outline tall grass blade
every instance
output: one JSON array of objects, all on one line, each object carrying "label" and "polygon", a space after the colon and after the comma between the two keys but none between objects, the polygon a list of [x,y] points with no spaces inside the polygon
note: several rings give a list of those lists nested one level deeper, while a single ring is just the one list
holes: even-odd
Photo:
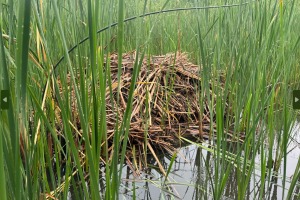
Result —
[{"label": "tall grass blade", "polygon": [[[3,140],[5,137],[4,133],[6,132],[4,127],[4,123],[1,122],[0,125],[1,134],[0,135],[0,192],[2,195],[3,199],[7,199],[6,182],[7,178],[10,178],[5,176],[5,158],[3,154],[4,153]],[[2,86],[6,85],[7,87],[8,80],[5,80],[5,74],[7,74],[6,58],[5,55],[3,43],[2,38],[2,20],[0,15],[0,18],[0,62],[0,74],[3,76],[0,76],[1,80],[4,80],[0,82],[0,88],[6,88]],[[1,113],[0,117],[2,121],[4,117],[2,116],[5,115]]]}]

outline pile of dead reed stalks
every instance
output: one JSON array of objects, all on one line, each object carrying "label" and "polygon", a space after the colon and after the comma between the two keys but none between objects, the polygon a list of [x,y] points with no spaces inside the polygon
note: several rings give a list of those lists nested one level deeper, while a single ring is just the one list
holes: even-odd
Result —
[{"label": "pile of dead reed stalks", "polygon": [[[172,148],[179,135],[191,134],[201,136],[205,134],[200,128],[209,124],[209,113],[207,104],[203,101],[204,110],[201,124],[199,124],[199,117],[200,113],[199,102],[200,67],[189,62],[187,54],[179,53],[159,56],[144,57],[140,72],[137,80],[132,107],[129,141],[137,146],[143,146],[146,134],[147,140],[151,145],[161,149]],[[122,55],[122,67],[120,101],[120,105],[115,112],[112,108],[111,103],[107,103],[107,124],[109,132],[113,134],[116,120],[116,114],[118,111],[120,120],[122,119],[127,103],[127,96],[130,86],[133,68],[135,61],[135,52]],[[114,101],[116,104],[117,94],[117,77],[118,55],[114,54],[110,58],[111,69]],[[107,95],[107,102],[109,102],[109,95]]]},{"label": "pile of dead reed stalks", "polygon": [[[142,65],[138,76],[133,98],[132,109],[129,133],[129,148],[134,146],[139,149],[138,152],[145,152],[142,150],[146,139],[150,150],[156,149],[172,151],[178,146],[180,136],[188,137],[192,136],[197,139],[204,139],[209,137],[214,131],[209,127],[215,127],[214,122],[210,120],[210,115],[209,106],[206,101],[200,102],[201,80],[201,70],[200,66],[194,64],[189,61],[187,53],[168,54],[160,56],[145,56],[142,61]],[[118,92],[118,55],[114,54],[110,55],[109,62],[104,61],[105,66],[109,64],[111,76],[111,83],[106,90],[106,103],[107,133],[108,143],[112,144],[113,137],[117,126],[117,122],[122,122],[128,99],[128,95],[132,77],[132,73],[135,62],[140,62],[135,60],[136,56],[136,52],[122,54],[122,68],[120,84],[120,92]],[[72,115],[72,123],[78,126],[77,129],[80,130],[80,123],[75,93],[71,89]],[[59,129],[62,130],[61,124],[58,120]],[[212,110],[212,115],[215,116],[215,110]],[[62,94],[64,89],[60,88]],[[200,106],[202,106],[202,111],[200,111]],[[57,114],[60,115],[59,108]]]}]

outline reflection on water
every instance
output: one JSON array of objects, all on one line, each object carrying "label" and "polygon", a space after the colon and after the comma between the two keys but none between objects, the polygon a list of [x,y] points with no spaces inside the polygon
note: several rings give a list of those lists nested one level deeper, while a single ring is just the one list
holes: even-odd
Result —
[{"label": "reflection on water", "polygon": [[[170,199],[171,196],[180,199],[213,199],[212,193],[211,182],[214,178],[214,171],[215,173],[213,158],[210,152],[208,152],[194,145],[190,145],[181,149],[170,173],[168,184],[167,186],[163,184],[164,178],[159,172],[157,165],[147,171],[149,173],[144,173],[138,178],[134,178],[129,168],[130,167],[125,167],[123,183],[125,189],[121,192],[120,197],[124,197],[128,199],[132,199],[132,193],[133,183],[135,180],[136,195],[138,199]],[[282,199],[282,173],[283,163],[281,169],[280,167],[279,175],[274,177],[269,185],[265,188],[266,194],[266,199]],[[286,189],[285,196],[287,195],[287,190],[290,184],[291,178],[295,170],[300,153],[299,145],[288,154],[287,165],[287,175],[285,189]],[[237,190],[238,186],[236,168],[232,168],[225,189],[223,199],[237,199]],[[246,195],[245,199],[259,199],[259,193],[261,182],[259,169],[256,169],[251,179]],[[170,163],[169,158],[163,158],[164,163]],[[299,188],[295,191],[299,193]]]},{"label": "reflection on water", "polygon": [[[143,173],[139,178],[133,176],[129,168],[125,166],[123,182],[125,188],[129,188],[123,190],[120,195],[121,198],[131,199],[133,194],[132,187],[133,189],[135,184],[137,199],[171,199],[171,197],[178,199],[213,199],[213,191],[210,183],[214,180],[215,169],[213,157],[211,153],[195,145],[192,145],[181,148],[171,170],[169,177],[168,184],[164,184],[164,178],[159,171],[157,164],[154,162],[152,167],[149,168],[147,173]],[[286,177],[285,182],[285,191],[284,196],[286,198],[292,177],[295,171],[300,154],[300,136],[297,132],[288,148]],[[283,166],[283,160],[277,176],[270,178],[271,180],[268,185],[268,177],[266,177],[265,186],[264,190],[265,194],[264,198],[273,200],[278,199],[282,200],[283,186],[282,188]],[[252,176],[249,187],[247,189],[245,199],[259,199],[259,192],[261,189],[260,155],[256,155],[256,167]],[[236,168],[233,167],[229,175],[225,188],[222,199],[237,199],[238,191],[237,193],[238,184]],[[161,162],[167,167],[171,159],[166,156],[160,158]],[[296,190],[296,194],[299,195],[299,181]]]},{"label": "reflection on water", "polygon": [[[220,169],[215,166],[214,157],[211,152],[205,150],[195,145],[190,145],[180,149],[174,162],[167,181],[161,173],[157,161],[152,157],[148,158],[148,165],[146,169],[137,173],[132,171],[128,165],[124,165],[123,171],[122,184],[120,194],[120,199],[132,199],[135,192],[136,199],[147,199],[151,200],[162,199],[213,199],[213,186],[212,182],[214,182],[216,169]],[[300,136],[299,132],[295,132],[288,148],[286,177],[285,182],[285,191],[284,196],[285,198],[300,155]],[[283,187],[282,188],[283,176],[283,163],[282,161],[278,174],[270,179],[270,183],[267,176],[264,186],[265,196],[262,198],[276,200],[282,199]],[[249,186],[247,189],[245,199],[259,199],[261,187],[260,155],[257,155],[255,160],[256,166],[252,175]],[[222,199],[237,199],[238,191],[238,187],[237,172],[236,168],[232,167],[227,181],[225,187]],[[171,157],[171,155],[157,154],[158,158],[167,172]],[[82,199],[83,191],[76,187],[75,189],[71,187],[69,194],[70,199]],[[105,186],[104,177],[101,181],[102,194],[104,194]],[[298,180],[298,185],[295,191],[299,196],[300,184],[300,180]],[[230,144],[231,152],[236,153],[234,144]],[[72,180],[72,184],[76,185],[76,180]],[[209,146],[208,142],[203,144]],[[298,126],[297,131],[300,130]],[[221,165],[224,163],[218,163]]]}]

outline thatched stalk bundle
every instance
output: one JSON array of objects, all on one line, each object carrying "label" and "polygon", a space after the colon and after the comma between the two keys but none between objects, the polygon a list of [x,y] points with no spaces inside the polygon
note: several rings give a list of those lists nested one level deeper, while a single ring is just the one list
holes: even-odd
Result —
[{"label": "thatched stalk bundle", "polygon": [[[200,102],[201,81],[200,77],[202,68],[189,62],[187,54],[183,53],[177,53],[160,56],[143,57],[141,69],[138,76],[133,98],[132,109],[129,133],[129,146],[134,145],[143,145],[146,137],[148,142],[153,146],[164,149],[165,148],[172,149],[178,142],[178,136],[193,136],[200,139],[205,138],[211,133],[210,127],[215,127],[211,124],[210,117],[209,106],[206,101]],[[119,118],[118,123],[122,122],[128,99],[128,95],[132,77],[133,68],[136,61],[135,51],[131,53],[126,53],[122,55],[122,68],[119,97],[117,97],[118,93],[118,80],[117,76],[118,68],[118,54],[111,54],[109,63],[104,62],[105,67],[109,64],[111,76],[111,85],[106,88],[106,101],[107,135],[110,144],[117,125],[117,115]],[[80,129],[77,103],[74,91],[71,88],[72,117],[73,123],[79,125],[78,129]],[[200,106],[202,106],[202,114],[200,111]],[[62,94],[64,88],[60,88]]]}]

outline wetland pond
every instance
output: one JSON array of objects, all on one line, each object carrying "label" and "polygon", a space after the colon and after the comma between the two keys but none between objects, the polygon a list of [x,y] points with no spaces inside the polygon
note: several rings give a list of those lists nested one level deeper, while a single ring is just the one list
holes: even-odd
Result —
[{"label": "wetland pond", "polygon": [[[120,199],[153,199],[213,199],[213,190],[211,182],[215,180],[216,166],[215,157],[211,151],[207,150],[211,146],[209,142],[205,140],[201,145],[195,144],[184,146],[180,148],[170,170],[169,168],[173,156],[169,154],[157,154],[157,158],[165,170],[169,172],[167,181],[165,181],[165,177],[161,172],[155,158],[149,157],[147,161],[148,163],[147,167],[137,173],[130,166],[125,164],[123,168],[122,184],[119,195]],[[288,147],[286,176],[285,181],[285,186],[283,189],[283,175],[284,163],[281,159],[280,167],[277,173],[272,172],[272,177],[270,178],[266,175],[264,186],[265,195],[263,199],[286,199],[288,191],[293,175],[295,171],[300,154],[300,123],[294,125],[292,137]],[[255,157],[254,169],[250,179],[250,183],[247,189],[245,199],[259,199],[259,193],[262,184],[261,181],[260,154],[258,153]],[[237,190],[238,186],[237,169],[232,167],[221,199],[237,199],[238,192]],[[293,195],[293,199],[299,199],[300,184],[298,179],[295,191]],[[67,199],[76,199],[74,195],[75,191],[80,195],[78,191],[71,188]],[[100,187],[104,193],[105,190],[105,179],[103,176]],[[236,144],[232,144],[230,148],[232,153],[236,153]],[[276,152],[275,148],[273,152],[275,157]],[[104,169],[102,169],[103,175],[105,175]]]}]

